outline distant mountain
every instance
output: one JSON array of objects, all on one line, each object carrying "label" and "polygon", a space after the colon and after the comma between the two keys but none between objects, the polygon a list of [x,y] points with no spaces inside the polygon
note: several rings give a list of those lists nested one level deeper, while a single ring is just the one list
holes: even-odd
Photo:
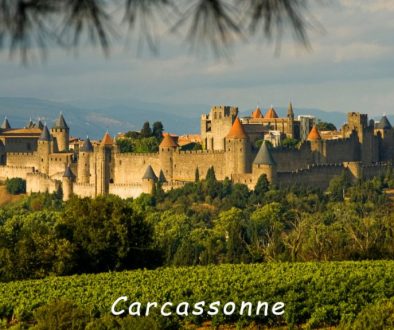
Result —
[{"label": "distant mountain", "polygon": [[[183,106],[161,106],[146,103],[107,106],[95,109],[79,107],[75,105],[64,103],[31,98],[8,98],[0,97],[0,121],[4,116],[8,117],[12,127],[24,127],[31,117],[35,121],[40,119],[50,127],[61,111],[64,115],[66,120],[71,129],[71,135],[75,136],[84,137],[88,135],[94,138],[100,138],[107,129],[113,134],[130,130],[136,130],[140,129],[145,121],[162,121],[165,130],[179,134],[188,133],[197,133],[199,130],[199,112],[188,109],[188,112],[182,111],[186,108]],[[199,111],[203,112],[204,108]]]},{"label": "distant mountain", "polygon": [[[31,117],[34,121],[39,118],[50,126],[62,111],[71,129],[71,135],[82,137],[88,135],[93,138],[100,138],[107,129],[113,135],[124,131],[140,129],[145,121],[162,121],[166,131],[178,134],[195,133],[200,132],[200,114],[209,113],[210,105],[179,105],[148,103],[134,101],[127,104],[119,104],[107,102],[103,102],[102,106],[95,106],[73,102],[72,104],[32,98],[14,98],[0,97],[0,121],[6,115],[13,127],[24,127]],[[346,120],[346,114],[339,112],[328,112],[317,109],[295,108],[295,115],[307,114],[316,116],[322,120],[334,123],[339,128]],[[286,107],[277,107],[277,111],[280,116],[285,116],[287,111]],[[241,116],[250,115],[253,109],[241,112]],[[394,124],[394,116],[389,116],[390,121]]]}]

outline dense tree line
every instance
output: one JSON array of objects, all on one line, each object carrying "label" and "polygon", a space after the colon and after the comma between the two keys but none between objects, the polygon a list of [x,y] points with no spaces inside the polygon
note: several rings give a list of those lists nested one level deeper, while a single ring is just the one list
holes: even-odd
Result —
[{"label": "dense tree line", "polygon": [[142,127],[140,131],[131,131],[127,132],[123,138],[119,138],[115,141],[119,147],[121,152],[149,153],[154,152],[158,152],[160,143],[162,139],[164,128],[162,122],[157,122],[153,123],[152,129],[149,122],[145,122]]},{"label": "dense tree line", "polygon": [[200,179],[200,173],[196,170],[196,179],[182,188],[164,192],[159,181],[153,195],[143,195],[136,199],[123,200],[115,196],[101,197],[93,199],[75,197],[64,204],[56,195],[42,194],[32,195],[17,203],[0,210],[0,279],[4,281],[27,278],[39,278],[53,274],[62,275],[78,273],[89,273],[146,267],[151,268],[168,265],[200,265],[224,263],[245,263],[275,261],[313,261],[336,260],[385,259],[394,258],[394,216],[391,211],[392,203],[383,190],[394,185],[392,172],[369,181],[361,181],[352,184],[345,174],[333,179],[327,192],[299,187],[280,189],[270,186],[265,176],[261,176],[254,190],[250,190],[243,184],[234,184],[229,180],[217,181],[212,167],[204,179]]}]

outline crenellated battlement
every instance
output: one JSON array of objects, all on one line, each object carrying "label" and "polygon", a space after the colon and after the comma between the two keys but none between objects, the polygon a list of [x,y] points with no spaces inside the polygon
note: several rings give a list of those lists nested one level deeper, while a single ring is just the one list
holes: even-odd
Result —
[{"label": "crenellated battlement", "polygon": [[33,156],[37,154],[36,152],[7,152],[7,155],[10,156]]},{"label": "crenellated battlement", "polygon": [[137,153],[129,152],[125,153],[117,152],[116,154],[115,152],[115,157],[118,158],[125,158],[142,157],[159,157],[159,152],[153,153]]},{"label": "crenellated battlement", "polygon": [[182,151],[178,149],[176,152],[181,155],[204,155],[213,154],[211,155],[219,154],[223,154],[226,152],[223,150],[188,150]]}]

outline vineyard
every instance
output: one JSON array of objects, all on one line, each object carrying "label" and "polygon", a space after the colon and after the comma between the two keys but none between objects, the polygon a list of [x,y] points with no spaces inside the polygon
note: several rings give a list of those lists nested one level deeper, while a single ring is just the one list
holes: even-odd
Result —
[{"label": "vineyard", "polygon": [[0,284],[0,316],[4,319],[20,319],[28,317],[37,307],[59,299],[69,300],[89,310],[91,314],[102,316],[110,313],[112,304],[118,297],[128,296],[128,303],[120,303],[117,308],[127,310],[131,302],[139,301],[144,306],[149,302],[171,302],[175,305],[182,302],[195,303],[199,301],[211,302],[218,301],[225,303],[231,301],[239,304],[243,301],[253,302],[265,301],[271,304],[280,301],[285,302],[285,312],[283,316],[243,315],[235,314],[226,317],[222,312],[210,318],[207,314],[201,316],[189,315],[184,317],[176,316],[179,323],[188,322],[198,324],[211,318],[213,324],[247,322],[269,325],[293,325],[306,324],[312,327],[323,327],[351,321],[367,306],[394,296],[394,261],[367,261],[362,262],[293,263],[276,263],[244,265],[228,265],[197,267],[164,268],[151,271],[143,270],[64,277],[49,277],[42,280],[32,280],[4,283]]}]

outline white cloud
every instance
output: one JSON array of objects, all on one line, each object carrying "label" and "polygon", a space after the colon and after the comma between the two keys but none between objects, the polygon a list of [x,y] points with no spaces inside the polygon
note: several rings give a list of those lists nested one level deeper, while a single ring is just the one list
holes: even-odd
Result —
[{"label": "white cloud", "polygon": [[364,11],[373,13],[390,11],[394,11],[394,1],[390,0],[341,0],[341,4],[346,7],[348,8],[357,9],[361,9]]},{"label": "white cloud", "polygon": [[335,52],[335,63],[343,62],[355,60],[375,60],[387,56],[394,54],[394,49],[392,46],[388,46],[376,44],[361,42],[355,42],[350,44],[342,46],[337,48]]}]

